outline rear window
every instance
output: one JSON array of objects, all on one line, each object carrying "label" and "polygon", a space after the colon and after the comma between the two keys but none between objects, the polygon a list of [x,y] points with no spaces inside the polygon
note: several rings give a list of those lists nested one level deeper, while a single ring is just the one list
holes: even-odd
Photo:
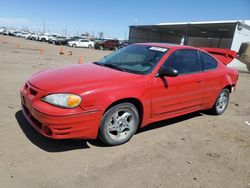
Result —
[{"label": "rear window", "polygon": [[215,69],[217,66],[217,61],[212,57],[208,54],[200,51],[200,54],[201,60],[203,64],[203,69],[204,71],[209,70]]}]

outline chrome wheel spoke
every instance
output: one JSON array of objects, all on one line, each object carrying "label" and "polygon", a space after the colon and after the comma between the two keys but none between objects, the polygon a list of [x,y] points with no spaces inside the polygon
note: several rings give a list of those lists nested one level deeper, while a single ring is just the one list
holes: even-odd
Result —
[{"label": "chrome wheel spoke", "polygon": [[218,112],[222,112],[226,107],[228,102],[228,94],[226,92],[222,92],[224,93],[221,93],[218,100],[216,104],[216,107]]},{"label": "chrome wheel spoke", "polygon": [[124,110],[120,110],[113,113],[108,122],[109,122],[108,127],[108,133],[110,137],[117,140],[121,140],[126,138],[126,137],[130,135],[130,131],[131,132],[135,122],[133,118],[134,118],[132,114],[129,110],[125,109]]},{"label": "chrome wheel spoke", "polygon": [[127,120],[128,117],[132,116],[130,113],[126,112],[124,113],[123,113],[121,117],[122,119]]},{"label": "chrome wheel spoke", "polygon": [[112,117],[114,121],[114,125],[115,123],[116,125],[119,118],[118,111],[114,113]]},{"label": "chrome wheel spoke", "polygon": [[117,131],[116,127],[112,125],[109,125],[108,128],[109,132]]}]

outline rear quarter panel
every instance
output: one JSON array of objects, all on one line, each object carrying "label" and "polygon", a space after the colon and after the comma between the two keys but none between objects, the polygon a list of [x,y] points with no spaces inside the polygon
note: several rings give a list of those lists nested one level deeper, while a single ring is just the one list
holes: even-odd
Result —
[{"label": "rear quarter panel", "polygon": [[218,62],[218,66],[217,69],[208,71],[206,72],[205,79],[206,88],[205,99],[204,107],[205,109],[209,109],[212,108],[216,100],[222,89],[223,89],[229,86],[236,86],[238,78],[238,74],[237,70],[232,69],[227,67],[227,66],[220,62]]}]

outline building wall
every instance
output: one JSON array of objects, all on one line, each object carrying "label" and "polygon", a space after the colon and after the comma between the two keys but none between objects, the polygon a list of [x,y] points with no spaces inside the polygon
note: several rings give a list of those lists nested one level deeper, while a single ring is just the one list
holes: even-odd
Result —
[{"label": "building wall", "polygon": [[244,42],[250,42],[250,26],[243,26],[245,25],[239,26],[239,24],[238,24],[235,30],[235,31],[232,44],[231,49],[237,51],[238,53],[241,43]]},{"label": "building wall", "polygon": [[234,39],[228,38],[213,38],[209,39],[200,37],[189,37],[188,40],[188,45],[198,47],[208,47],[225,48],[229,49],[231,48],[232,40]]},{"label": "building wall", "polygon": [[163,32],[148,30],[141,29],[135,28],[130,28],[129,36],[129,40],[131,43],[148,42],[162,42],[169,43],[180,44],[181,40],[181,37],[172,35],[169,35]]}]

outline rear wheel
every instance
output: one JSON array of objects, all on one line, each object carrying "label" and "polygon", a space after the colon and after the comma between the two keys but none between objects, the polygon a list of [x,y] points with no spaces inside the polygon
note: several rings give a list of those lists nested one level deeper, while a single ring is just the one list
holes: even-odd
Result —
[{"label": "rear wheel", "polygon": [[88,45],[88,48],[92,48],[92,45]]},{"label": "rear wheel", "polygon": [[217,115],[221,115],[226,109],[228,105],[229,101],[229,97],[230,93],[228,89],[226,88],[222,90],[217,99],[212,109],[211,110],[212,114]]},{"label": "rear wheel", "polygon": [[111,146],[118,145],[122,144],[130,140],[136,131],[139,124],[139,116],[138,112],[136,108],[133,104],[129,103],[122,103],[117,105],[116,105],[109,109],[104,115],[101,122],[99,134],[100,139],[106,144]]}]

